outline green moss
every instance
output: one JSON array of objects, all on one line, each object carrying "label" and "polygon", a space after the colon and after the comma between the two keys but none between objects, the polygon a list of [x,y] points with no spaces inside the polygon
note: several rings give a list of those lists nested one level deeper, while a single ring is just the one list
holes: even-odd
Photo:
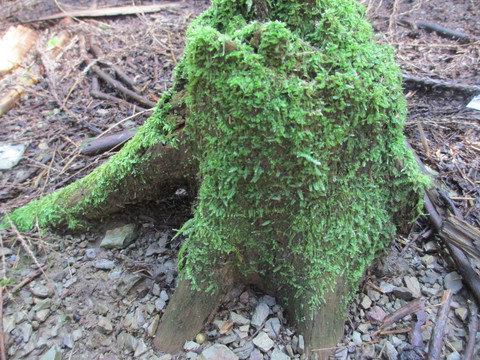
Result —
[{"label": "green moss", "polygon": [[[121,152],[81,181],[14,212],[11,218],[24,229],[31,227],[36,217],[41,227],[67,218],[70,227],[79,226],[78,220],[87,209],[100,208],[110,191],[117,191],[126,175],[133,173],[142,180],[142,169],[148,162],[147,149],[160,141],[175,145],[173,107],[176,93],[186,88],[188,113],[185,133],[191,151],[199,160],[201,185],[194,217],[181,230],[188,236],[180,254],[181,274],[196,286],[204,282],[213,290],[215,285],[209,281],[213,270],[228,262],[246,276],[253,273],[272,274],[275,285],[289,287],[298,296],[307,296],[311,306],[319,306],[324,293],[334,288],[335,281],[340,275],[351,285],[360,278],[365,267],[389,242],[397,224],[412,220],[397,217],[408,206],[420,208],[420,194],[425,183],[404,143],[403,128],[406,109],[402,94],[400,71],[394,62],[392,48],[374,43],[372,28],[364,17],[362,6],[353,0],[214,0],[211,7],[189,27],[184,58],[178,67],[174,90],[164,95],[153,115]],[[64,201],[84,189],[90,190],[73,205]],[[403,169],[396,169],[397,163],[404,163]]]},{"label": "green moss", "polygon": [[[309,300],[312,305],[319,306],[324,292],[332,289],[339,274],[351,284],[360,278],[365,267],[388,244],[397,224],[413,219],[398,219],[394,216],[407,206],[419,206],[419,197],[424,181],[405,147],[402,131],[405,114],[405,101],[402,95],[400,71],[394,62],[391,48],[374,43],[371,26],[364,17],[362,8],[356,1],[245,1],[219,0],[190,26],[187,36],[183,72],[189,96],[187,102],[191,115],[186,128],[193,152],[198,154],[202,183],[194,218],[185,227],[188,237],[181,254],[182,274],[198,285],[208,279],[214,268],[231,261],[242,273],[273,273],[278,286],[290,286],[299,296],[315,293]],[[406,165],[400,172],[394,168],[398,159]]]},{"label": "green moss", "polygon": [[[132,174],[141,179],[144,167],[151,160],[147,150],[159,142],[176,146],[176,139],[173,135],[175,128],[175,120],[168,117],[171,111],[171,106],[169,102],[175,92],[173,90],[164,94],[152,115],[140,129],[136,136],[124,146],[121,151],[84,178],[41,199],[33,201],[9,215],[10,218],[20,230],[25,231],[33,228],[36,224],[41,228],[62,226],[66,225],[69,229],[77,229],[86,225],[84,215],[87,211],[93,217],[96,211],[100,212],[104,204],[105,199],[112,193],[118,192],[123,187],[123,179]],[[6,217],[3,221],[2,226],[10,226]],[[153,179],[144,179],[144,181],[153,181]],[[125,194],[125,196],[132,196],[132,194]]]}]

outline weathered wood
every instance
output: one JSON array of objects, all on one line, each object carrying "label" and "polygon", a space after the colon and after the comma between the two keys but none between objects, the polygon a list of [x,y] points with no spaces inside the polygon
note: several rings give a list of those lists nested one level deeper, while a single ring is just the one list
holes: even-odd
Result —
[{"label": "weathered wood", "polygon": [[476,341],[476,337],[478,329],[478,308],[474,302],[469,301],[469,307],[468,305],[470,319],[468,329],[469,329],[468,340],[464,353],[464,360],[473,360],[474,356]]},{"label": "weathered wood", "polygon": [[19,24],[18,26],[10,28],[0,41],[0,48],[2,52],[0,63],[0,77],[22,63],[23,59],[33,46],[37,38],[37,34],[33,30]]},{"label": "weathered wood", "polygon": [[438,360],[440,357],[443,345],[443,339],[448,319],[448,315],[452,298],[453,291],[449,290],[445,290],[442,296],[442,305],[440,309],[437,314],[435,326],[433,330],[429,345],[429,349],[426,360]]},{"label": "weathered wood", "polygon": [[460,40],[464,42],[467,42],[471,40],[471,39],[470,35],[449,29],[436,24],[419,21],[416,23],[418,28],[427,30],[428,31],[433,31],[435,32],[442,37],[451,39],[456,40]]},{"label": "weathered wood", "polygon": [[79,152],[83,155],[91,156],[100,154],[114,148],[118,150],[131,138],[135,135],[137,131],[128,130],[116,134],[110,135],[95,139],[90,142]]},{"label": "weathered wood", "polygon": [[219,287],[216,292],[212,293],[207,292],[203,289],[199,291],[192,290],[190,281],[181,280],[177,286],[174,294],[161,320],[154,339],[154,346],[157,350],[171,354],[175,354],[181,351],[186,340],[194,338],[200,332],[207,322],[212,320],[210,317],[218,307],[225,296],[233,286],[235,277],[231,274],[230,270],[224,269],[224,273],[217,277],[217,282]]},{"label": "weathered wood", "polygon": [[[451,255],[455,262],[463,280],[471,291],[475,298],[478,304],[480,304],[480,277],[471,264],[465,253],[469,254],[473,258],[478,259],[479,251],[477,247],[480,243],[480,231],[456,216],[451,214],[444,206],[442,199],[443,198],[441,185],[433,181],[433,185],[424,191],[424,206],[435,231],[445,243]],[[413,154],[420,168],[425,175],[431,176],[418,156]],[[413,150],[410,145],[407,146]]]}]

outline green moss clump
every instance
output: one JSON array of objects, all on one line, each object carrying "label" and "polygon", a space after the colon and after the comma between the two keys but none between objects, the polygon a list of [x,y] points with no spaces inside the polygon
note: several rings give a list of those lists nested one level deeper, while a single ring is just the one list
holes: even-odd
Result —
[{"label": "green moss clump", "polygon": [[[336,277],[341,276],[351,284],[358,280],[366,266],[389,242],[397,224],[412,220],[394,218],[407,205],[418,207],[423,181],[411,155],[406,149],[402,132],[406,109],[402,93],[400,72],[393,59],[392,49],[375,43],[371,26],[364,17],[362,5],[350,0],[292,1],[218,0],[189,27],[183,65],[178,75],[186,81],[190,117],[185,131],[200,164],[201,186],[194,218],[182,229],[189,235],[181,253],[182,274],[197,286],[206,281],[213,288],[208,280],[213,270],[230,261],[244,275],[273,273],[276,284],[293,288],[298,296],[314,293],[309,299],[310,305],[319,306],[324,291],[333,289]],[[400,171],[394,166],[399,160],[405,165]]]},{"label": "green moss clump", "polygon": [[[136,136],[125,145],[120,152],[85,177],[39,200],[34,200],[27,205],[16,210],[8,216],[22,232],[32,229],[37,224],[40,228],[66,226],[70,229],[77,229],[88,225],[85,220],[94,218],[96,213],[101,213],[108,195],[124,192],[118,196],[124,196],[126,200],[134,198],[135,185],[125,184],[124,178],[134,176],[140,183],[153,183],[155,179],[144,177],[144,170],[151,159],[148,149],[160,142],[167,145],[177,146],[177,140],[175,136],[175,118],[169,117],[172,108],[170,101],[177,91],[171,90],[163,95],[152,115],[140,129]],[[6,217],[0,226],[8,227],[9,223]],[[85,217],[86,212],[90,215]]]}]

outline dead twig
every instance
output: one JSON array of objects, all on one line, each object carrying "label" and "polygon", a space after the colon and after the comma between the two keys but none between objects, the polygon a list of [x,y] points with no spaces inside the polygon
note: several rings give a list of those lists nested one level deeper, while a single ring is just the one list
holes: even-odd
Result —
[{"label": "dead twig", "polygon": [[403,83],[413,83],[424,87],[431,88],[441,88],[454,90],[463,92],[472,93],[480,93],[480,86],[462,84],[450,82],[431,79],[422,78],[411,76],[407,74],[403,74]]},{"label": "dead twig", "polygon": [[390,326],[399,320],[406,316],[420,311],[425,309],[425,297],[421,297],[416,299],[405,305],[393,313],[387,316],[384,320],[382,324],[376,332],[371,336],[374,336],[381,332],[385,328]]},{"label": "dead twig", "polygon": [[127,6],[93,9],[87,9],[71,11],[64,10],[62,12],[32,20],[25,21],[25,23],[36,22],[59,19],[67,17],[79,18],[86,17],[104,17],[124,15],[132,15],[142,13],[154,13],[165,9],[178,7],[184,4],[183,2],[175,1],[166,3],[153,5],[133,6]]},{"label": "dead twig", "polygon": [[418,28],[436,32],[439,36],[455,40],[460,40],[465,42],[469,42],[472,38],[467,34],[452,30],[446,28],[438,25],[436,24],[423,22],[419,20],[416,24]]},{"label": "dead twig", "polygon": [[107,94],[97,90],[90,90],[90,95],[95,98],[109,101],[115,104],[121,104],[128,108],[129,109],[135,109],[139,111],[149,111],[149,109],[146,109],[140,106],[135,105],[123,99],[114,96],[109,94]]},{"label": "dead twig", "polygon": [[453,292],[451,290],[447,290],[443,292],[442,299],[442,306],[438,312],[436,320],[436,324],[433,330],[429,345],[429,349],[426,360],[438,360],[440,357],[443,345],[443,338],[448,319],[448,314],[450,307]]},{"label": "dead twig", "polygon": [[32,259],[39,270],[44,276],[47,281],[51,287],[56,296],[58,296],[56,289],[54,285],[50,279],[46,274],[44,271],[43,266],[41,266],[36,257],[28,245],[26,241],[17,228],[8,215],[5,217],[8,219],[10,226],[14,232],[17,238],[26,252]]},{"label": "dead twig", "polygon": [[323,348],[310,350],[313,352],[330,351],[334,350],[338,350],[348,348],[352,346],[361,346],[366,345],[375,344],[379,342],[378,340],[373,340],[375,341],[371,341],[359,343],[353,343],[348,345],[338,346],[337,347]]}]

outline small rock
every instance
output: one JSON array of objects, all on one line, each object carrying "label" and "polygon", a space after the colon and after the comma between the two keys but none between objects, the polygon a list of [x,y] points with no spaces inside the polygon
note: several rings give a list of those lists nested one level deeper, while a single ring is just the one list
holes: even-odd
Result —
[{"label": "small rock", "polygon": [[29,341],[31,336],[33,332],[33,328],[31,324],[27,322],[24,322],[17,326],[17,330],[21,333],[23,338],[23,342],[26,343]]},{"label": "small rock", "polygon": [[270,307],[274,307],[272,306],[276,305],[276,301],[274,297],[268,295],[264,295],[261,300],[261,301],[265,303]]},{"label": "small rock", "polygon": [[391,284],[386,282],[381,282],[380,285],[380,287],[384,293],[391,293],[395,287]]},{"label": "small rock", "polygon": [[183,347],[185,351],[193,351],[197,350],[200,346],[201,345],[193,341],[187,341],[186,343],[185,341],[184,347]]},{"label": "small rock", "polygon": [[446,360],[461,360],[461,357],[459,353],[457,352],[453,352],[448,355]]},{"label": "small rock", "polygon": [[380,298],[382,294],[380,292],[369,288],[367,291],[367,294],[370,299],[374,301],[378,301]]},{"label": "small rock", "polygon": [[56,347],[51,347],[47,352],[40,357],[40,360],[61,360],[62,358],[61,354],[57,349]]},{"label": "small rock", "polygon": [[160,287],[156,282],[153,286],[152,291],[152,295],[157,296],[161,295],[160,294]]},{"label": "small rock", "polygon": [[386,317],[386,313],[385,312],[382,308],[378,306],[374,306],[371,311],[370,310],[367,314],[367,319],[374,323],[378,324],[383,322],[384,318]]},{"label": "small rock", "polygon": [[406,301],[408,301],[412,300],[413,296],[412,291],[405,287],[396,287],[393,289],[393,293],[396,297]]},{"label": "small rock", "polygon": [[109,318],[103,316],[99,316],[98,319],[98,326],[102,332],[106,334],[110,334],[113,330],[113,326]]},{"label": "small rock", "polygon": [[149,336],[153,337],[155,334],[159,324],[159,319],[160,319],[159,315],[155,315],[152,319],[147,329],[147,332]]},{"label": "small rock", "polygon": [[304,339],[303,335],[299,335],[298,340],[298,352],[300,355],[304,354],[305,350],[305,346]]},{"label": "small rock", "polygon": [[201,360],[239,360],[238,356],[233,353],[230,349],[224,345],[219,344],[215,344],[203,350],[201,354],[199,355],[198,359]]},{"label": "small rock", "polygon": [[160,298],[165,301],[168,301],[169,299],[169,297],[166,291],[164,290],[162,290],[160,294]]},{"label": "small rock", "polygon": [[249,301],[249,292],[247,291],[245,291],[241,294],[239,299],[242,304],[247,304]]},{"label": "small rock", "polygon": [[142,278],[140,275],[136,274],[127,274],[119,279],[119,281],[117,285],[116,290],[120,296],[126,296],[133,286],[135,286]]},{"label": "small rock", "polygon": [[101,303],[97,303],[97,310],[98,314],[102,315],[106,315],[108,313],[109,309],[105,304]]},{"label": "small rock", "polygon": [[14,317],[15,316],[5,316],[3,320],[3,329],[5,334],[7,334],[11,332],[15,327],[16,325],[16,321]]},{"label": "small rock", "polygon": [[468,310],[465,308],[458,308],[454,310],[455,315],[461,320],[464,322],[466,322],[467,318]]},{"label": "small rock", "polygon": [[361,355],[361,359],[365,359],[365,360],[369,359],[373,359],[375,356],[375,349],[374,345],[370,344],[364,346],[363,347]]},{"label": "small rock", "polygon": [[76,341],[82,338],[83,334],[82,328],[81,330],[80,328],[75,330],[72,333],[72,337],[74,341]]},{"label": "small rock", "polygon": [[435,260],[434,256],[430,255],[426,255],[422,257],[421,260],[424,265],[428,267],[428,266],[433,264],[435,261]]},{"label": "small rock", "polygon": [[348,356],[348,348],[342,348],[344,349],[340,349],[335,352],[335,360],[346,360]]},{"label": "small rock", "polygon": [[385,353],[388,360],[397,360],[398,358],[398,353],[394,346],[388,341],[386,341],[385,344]]},{"label": "small rock", "polygon": [[96,261],[93,264],[94,267],[101,270],[110,270],[114,268],[115,266],[115,262],[110,260],[104,259],[100,259]]},{"label": "small rock", "polygon": [[369,323],[361,323],[357,328],[358,331],[363,334],[367,334],[368,333],[371,326]]},{"label": "small rock", "polygon": [[264,353],[269,351],[274,345],[274,343],[266,333],[262,331],[253,339],[253,343]]},{"label": "small rock", "polygon": [[234,325],[238,325],[243,326],[241,325],[246,325],[250,324],[250,320],[249,320],[241,315],[236,313],[232,311],[230,315],[231,320],[232,320]]},{"label": "small rock", "polygon": [[232,343],[238,340],[237,336],[234,334],[230,335],[224,336],[219,339],[219,342],[225,345],[231,344]]},{"label": "small rock", "polygon": [[166,305],[165,301],[161,299],[157,299],[155,302],[155,307],[157,311],[160,311],[164,309]]},{"label": "small rock", "polygon": [[85,258],[88,260],[94,260],[96,257],[96,250],[94,249],[86,249],[85,254]]},{"label": "small rock", "polygon": [[0,143],[0,170],[8,170],[14,167],[20,161],[22,157],[26,147],[24,144],[14,145],[6,143]]},{"label": "small rock", "polygon": [[423,248],[426,253],[433,253],[438,252],[438,247],[436,243],[437,242],[432,241],[428,241],[430,242],[425,243],[423,247]]},{"label": "small rock", "polygon": [[153,243],[149,245],[146,251],[145,256],[150,256],[158,254],[162,254],[162,253],[166,252],[165,244],[164,243],[162,247],[161,244],[155,243]]},{"label": "small rock", "polygon": [[255,309],[253,316],[252,315],[251,325],[255,326],[256,328],[260,328],[268,316],[270,312],[270,308],[267,304],[262,302],[263,303],[259,303]]},{"label": "small rock", "polygon": [[455,294],[459,292],[463,287],[462,278],[457,272],[453,271],[453,272],[447,274],[444,279],[444,288],[447,290],[452,290]]},{"label": "small rock", "polygon": [[53,293],[53,291],[48,287],[44,285],[37,285],[30,288],[30,292],[36,297],[44,299],[42,298],[45,298],[50,297]]},{"label": "small rock", "polygon": [[128,246],[134,241],[137,236],[136,227],[134,224],[128,224],[123,226],[113,229],[107,231],[103,239],[100,244],[100,246],[106,249],[122,249]]},{"label": "small rock", "polygon": [[275,348],[270,356],[270,360],[289,360],[291,359],[290,356],[287,355],[281,351],[277,348]]},{"label": "small rock", "polygon": [[143,339],[140,339],[137,344],[136,349],[135,347],[134,357],[138,357],[147,352],[148,349]]},{"label": "small rock", "polygon": [[250,360],[263,360],[264,358],[260,350],[258,349],[254,349],[251,353],[249,359]]},{"label": "small rock", "polygon": [[280,330],[281,325],[279,319],[275,317],[268,320],[267,321],[265,327],[266,330],[270,330],[268,331],[268,335],[271,339],[275,339],[278,337]]},{"label": "small rock", "polygon": [[372,302],[370,298],[366,295],[364,295],[362,300],[361,302],[361,306],[366,310],[370,308],[372,304]]},{"label": "small rock", "polygon": [[362,338],[360,333],[356,331],[354,331],[351,336],[351,339],[354,344],[358,344],[363,342]]},{"label": "small rock", "polygon": [[69,288],[72,284],[76,283],[78,279],[77,276],[73,276],[73,277],[65,281],[65,284],[64,282],[63,286],[65,289]]},{"label": "small rock", "polygon": [[44,310],[40,310],[35,313],[35,319],[43,323],[50,315],[50,309],[42,309]]},{"label": "small rock", "polygon": [[237,348],[233,350],[233,351],[239,359],[243,360],[249,358],[254,350],[254,346],[253,342],[249,341],[247,341],[244,345]]},{"label": "small rock", "polygon": [[172,355],[168,354],[166,354],[161,356],[157,359],[160,360],[172,360]]},{"label": "small rock", "polygon": [[417,278],[412,276],[405,276],[404,279],[405,284],[408,289],[412,292],[414,298],[418,298],[421,297],[421,291],[419,282]]},{"label": "small rock", "polygon": [[65,348],[72,349],[74,345],[74,341],[72,335],[69,334],[62,337],[62,348]]}]

